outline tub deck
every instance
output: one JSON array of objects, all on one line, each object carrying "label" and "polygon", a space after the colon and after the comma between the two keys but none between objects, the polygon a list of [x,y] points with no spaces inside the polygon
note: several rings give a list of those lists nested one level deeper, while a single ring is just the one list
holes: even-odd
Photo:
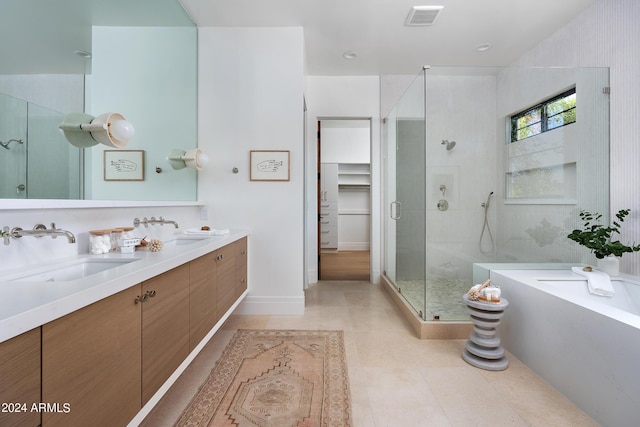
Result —
[{"label": "tub deck", "polygon": [[491,281],[502,288],[502,294],[510,301],[510,308],[506,311],[499,329],[504,347],[579,406],[587,413],[604,426],[617,426],[636,425],[640,400],[640,370],[637,366],[640,356],[640,317],[637,313],[640,284],[628,277],[612,281],[617,294],[612,299],[589,294],[585,278],[569,270],[495,270],[491,272]]}]

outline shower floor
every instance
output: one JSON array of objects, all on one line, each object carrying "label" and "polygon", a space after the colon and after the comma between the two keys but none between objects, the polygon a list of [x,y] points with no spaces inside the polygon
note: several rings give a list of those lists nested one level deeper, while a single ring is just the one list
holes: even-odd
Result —
[{"label": "shower floor", "polygon": [[469,319],[462,297],[469,289],[472,286],[468,280],[461,279],[434,278],[436,279],[427,279],[426,283],[422,280],[398,280],[397,284],[401,294],[416,311],[422,311],[425,313],[424,320],[433,320],[438,316],[439,320],[450,321],[460,321]]}]

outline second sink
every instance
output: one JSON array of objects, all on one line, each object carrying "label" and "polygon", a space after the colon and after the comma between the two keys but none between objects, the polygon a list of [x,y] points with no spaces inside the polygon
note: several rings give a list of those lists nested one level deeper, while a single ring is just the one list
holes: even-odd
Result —
[{"label": "second sink", "polygon": [[50,267],[45,267],[33,270],[32,271],[4,278],[7,281],[51,282],[65,282],[79,279],[113,268],[136,261],[138,259],[120,259],[98,258],[82,258]]}]

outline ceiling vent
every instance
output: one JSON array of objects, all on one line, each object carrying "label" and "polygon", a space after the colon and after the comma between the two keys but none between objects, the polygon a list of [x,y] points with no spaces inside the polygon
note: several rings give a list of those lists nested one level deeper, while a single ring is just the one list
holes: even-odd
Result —
[{"label": "ceiling vent", "polygon": [[414,6],[411,10],[405,22],[405,26],[427,26],[432,25],[443,8],[443,6]]}]

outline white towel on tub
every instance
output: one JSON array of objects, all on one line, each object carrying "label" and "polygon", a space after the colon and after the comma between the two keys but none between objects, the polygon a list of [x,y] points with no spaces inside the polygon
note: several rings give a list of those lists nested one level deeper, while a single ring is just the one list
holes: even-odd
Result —
[{"label": "white towel on tub", "polygon": [[592,294],[600,296],[613,297],[615,292],[609,275],[603,272],[595,270],[588,272],[583,270],[582,267],[572,267],[572,271],[582,276],[586,277],[589,291]]}]

